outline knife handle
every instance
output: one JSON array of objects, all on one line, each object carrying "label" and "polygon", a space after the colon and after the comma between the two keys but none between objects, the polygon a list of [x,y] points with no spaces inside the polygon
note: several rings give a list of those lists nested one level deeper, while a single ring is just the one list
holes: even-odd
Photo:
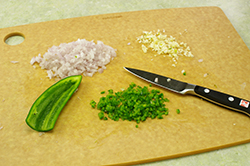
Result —
[{"label": "knife handle", "polygon": [[231,95],[220,92],[207,88],[202,87],[197,85],[194,89],[194,91],[198,96],[203,98],[209,101],[219,105],[223,107],[228,108],[231,110],[246,114],[246,115],[250,116],[250,102],[244,99],[239,98]]}]

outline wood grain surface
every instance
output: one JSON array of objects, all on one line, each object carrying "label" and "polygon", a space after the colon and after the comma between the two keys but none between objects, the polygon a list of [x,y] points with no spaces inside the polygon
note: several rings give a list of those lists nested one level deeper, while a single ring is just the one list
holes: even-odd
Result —
[{"label": "wood grain surface", "polygon": [[[116,122],[111,120],[105,121],[99,120],[97,110],[91,108],[89,103],[93,99],[97,101],[101,96],[100,91],[111,89],[118,91],[129,86],[132,81],[141,86],[147,86],[148,83],[130,74],[123,69],[124,66],[136,68],[149,71],[231,94],[250,100],[249,76],[250,68],[250,51],[247,47],[221,9],[216,7],[199,7],[193,8],[165,9],[111,14],[74,18],[53,21],[0,29],[0,100],[0,122],[3,127],[0,131],[0,151],[1,165],[24,165],[28,166],[51,165],[90,165],[135,164],[173,158],[200,153],[250,142],[250,119],[245,115],[222,108],[193,96],[187,96],[176,94],[155,86],[151,88],[159,89],[171,101],[166,105],[169,109],[169,115],[160,120],[156,119],[149,119],[139,124],[139,128],[135,128],[136,122],[120,121]],[[24,121],[32,104],[40,94],[55,82],[47,77],[47,73],[38,66],[35,70],[29,63],[32,57],[43,54],[52,46],[75,41],[80,38],[92,41],[102,40],[105,44],[117,49],[117,57],[108,65],[103,74],[97,73],[92,77],[84,77],[78,90],[66,105],[60,115],[53,130],[42,135],[28,127]],[[150,50],[147,54],[142,52],[140,43],[136,42],[136,37],[142,35],[142,31],[156,31],[166,29],[165,34],[174,36],[179,41],[187,42],[195,58],[180,57],[176,67],[172,66],[171,58],[158,55]],[[25,41],[18,45],[8,45],[3,41],[14,34],[24,35]],[[181,70],[186,70],[187,76],[182,75]],[[175,109],[180,109],[181,113],[177,114]],[[10,61],[19,61],[15,65]],[[201,58],[204,62],[198,62]]]}]

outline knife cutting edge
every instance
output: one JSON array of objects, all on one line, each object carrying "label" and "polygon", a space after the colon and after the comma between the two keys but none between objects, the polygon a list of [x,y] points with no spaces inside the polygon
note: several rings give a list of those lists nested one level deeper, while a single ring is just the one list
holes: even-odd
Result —
[{"label": "knife cutting edge", "polygon": [[250,118],[250,102],[244,99],[243,99],[227,94],[207,88],[200,86],[180,81],[167,77],[141,70],[125,67],[124,68],[124,69],[136,76],[144,80],[161,87],[180,94],[190,94],[198,96],[213,103],[229,109],[235,111],[248,115]]}]

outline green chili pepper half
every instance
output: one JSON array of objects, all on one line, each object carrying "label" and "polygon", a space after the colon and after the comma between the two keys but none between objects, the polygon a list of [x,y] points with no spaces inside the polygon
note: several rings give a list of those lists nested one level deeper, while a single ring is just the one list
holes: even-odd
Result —
[{"label": "green chili pepper half", "polygon": [[50,87],[41,95],[38,98],[33,104],[26,119],[26,123],[33,129],[37,131],[49,131],[53,129],[57,119],[61,111],[73,94],[81,83],[82,77],[81,75],[77,75],[73,76],[70,76],[63,79],[59,81]]}]

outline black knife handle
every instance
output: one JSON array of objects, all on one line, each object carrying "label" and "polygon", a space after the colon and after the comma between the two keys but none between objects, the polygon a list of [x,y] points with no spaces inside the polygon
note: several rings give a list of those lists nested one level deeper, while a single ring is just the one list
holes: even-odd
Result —
[{"label": "black knife handle", "polygon": [[194,89],[194,91],[198,96],[203,98],[209,101],[219,105],[230,109],[231,110],[246,114],[246,115],[250,116],[250,102],[244,99],[239,98],[228,94],[223,93],[207,88],[202,87],[200,86],[196,86]]}]

